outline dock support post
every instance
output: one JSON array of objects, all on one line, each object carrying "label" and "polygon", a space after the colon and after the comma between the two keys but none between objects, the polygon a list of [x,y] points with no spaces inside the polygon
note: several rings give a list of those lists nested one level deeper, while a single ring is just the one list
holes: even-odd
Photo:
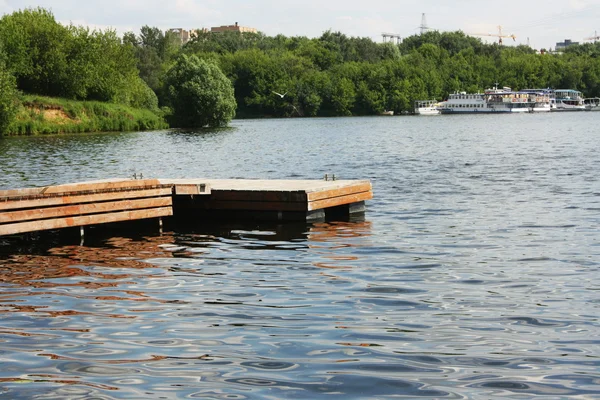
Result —
[{"label": "dock support post", "polygon": [[162,235],[163,233],[163,222],[162,217],[160,217],[158,218],[159,222],[159,234]]},{"label": "dock support post", "polygon": [[85,237],[84,232],[85,234],[84,230],[84,227],[82,226],[80,226],[80,246],[83,246],[84,244],[84,239]]},{"label": "dock support post", "polygon": [[326,214],[324,209],[317,209],[319,210],[314,210],[306,212],[306,221],[308,222],[312,222],[321,221],[325,220]]},{"label": "dock support post", "polygon": [[366,211],[366,206],[364,201],[360,201],[353,203],[349,204],[349,214],[365,213]]}]

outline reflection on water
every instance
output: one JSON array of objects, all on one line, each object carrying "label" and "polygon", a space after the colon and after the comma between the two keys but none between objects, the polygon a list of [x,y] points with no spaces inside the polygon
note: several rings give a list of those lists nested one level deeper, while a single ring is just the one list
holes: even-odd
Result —
[{"label": "reflection on water", "polygon": [[[364,118],[292,121],[239,121],[224,135],[162,132],[106,137],[98,152],[76,138],[49,149],[42,139],[23,138],[0,141],[4,188],[23,186],[23,176],[45,185],[67,173],[71,179],[117,176],[131,167],[149,176],[183,177],[188,176],[282,178],[297,176],[312,178],[333,172],[342,177],[373,179],[375,195],[363,220],[273,225],[238,222],[211,226],[200,220],[169,227],[160,237],[155,228],[109,235],[91,230],[83,246],[76,246],[80,239],[0,243],[0,398],[18,399],[201,398],[228,399],[297,398],[520,398],[600,398],[599,260],[598,229],[600,148],[591,112],[580,115],[461,118]],[[90,155],[77,170],[73,166],[82,153]],[[148,158],[160,148],[161,160]],[[18,152],[25,152],[29,159],[18,161]]]},{"label": "reflection on water", "polygon": [[[536,317],[517,316],[524,300],[508,297],[509,293],[532,293],[531,284],[512,282],[502,270],[489,275],[486,280],[462,279],[446,267],[422,259],[394,270],[377,264],[386,262],[386,249],[377,249],[372,236],[371,221],[304,224],[304,234],[284,241],[277,233],[283,226],[231,226],[227,232],[201,229],[140,238],[109,237],[95,247],[64,245],[50,248],[43,255],[11,254],[1,263],[0,327],[1,391],[11,398],[30,398],[37,395],[74,398],[160,398],[166,396],[210,398],[259,398],[376,397],[399,392],[408,397],[467,397],[475,391],[503,397],[521,394],[557,396],[598,395],[599,363],[593,350],[600,342],[588,336],[596,318],[583,310],[569,320],[547,317],[541,308]],[[533,289],[545,304],[558,300],[555,287]],[[477,292],[486,291],[486,303]],[[577,373],[558,373],[577,368]]]}]

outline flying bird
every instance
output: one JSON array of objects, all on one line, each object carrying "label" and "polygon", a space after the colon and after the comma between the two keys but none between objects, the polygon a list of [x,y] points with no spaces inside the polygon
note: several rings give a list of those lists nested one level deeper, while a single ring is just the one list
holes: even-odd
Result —
[{"label": "flying bird", "polygon": [[279,96],[283,99],[284,97],[287,93],[286,91],[284,94],[282,94],[274,91],[272,92]]}]

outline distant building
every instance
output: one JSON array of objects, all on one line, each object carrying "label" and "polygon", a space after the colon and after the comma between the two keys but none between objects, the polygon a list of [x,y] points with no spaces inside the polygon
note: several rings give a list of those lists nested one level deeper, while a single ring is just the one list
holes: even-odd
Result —
[{"label": "distant building", "polygon": [[191,31],[180,28],[172,28],[167,31],[173,34],[180,39],[181,43],[181,44],[185,44],[190,40],[191,36]]},{"label": "distant building", "polygon": [[208,33],[210,29],[204,28],[187,30],[180,28],[170,28],[167,32],[172,34],[179,39],[182,45],[184,45],[195,37],[202,33]]},{"label": "distant building", "polygon": [[234,25],[228,25],[216,27],[212,27],[211,30],[212,33],[227,32],[227,31],[245,33],[257,33],[257,29],[255,28],[240,26],[238,24],[236,21]]},{"label": "distant building", "polygon": [[568,47],[574,45],[579,45],[579,42],[573,42],[569,39],[565,39],[565,41],[563,42],[557,42],[556,44],[555,51],[563,51]]}]

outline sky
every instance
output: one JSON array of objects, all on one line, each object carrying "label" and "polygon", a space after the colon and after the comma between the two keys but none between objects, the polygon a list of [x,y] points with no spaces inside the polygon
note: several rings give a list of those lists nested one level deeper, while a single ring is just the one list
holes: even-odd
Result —
[{"label": "sky", "polygon": [[[339,31],[349,36],[368,37],[380,43],[383,39],[381,33],[391,33],[405,37],[419,33],[423,14],[430,30],[451,31],[461,30],[466,33],[483,34],[497,33],[500,25],[504,35],[516,34],[516,40],[504,39],[506,45],[528,44],[535,49],[553,49],[557,43],[569,39],[575,42],[585,42],[584,38],[600,35],[600,0],[507,0],[495,1],[473,0],[361,0],[255,0],[251,1],[237,0],[0,0],[0,15],[9,14],[20,9],[40,7],[50,10],[58,22],[99,29],[114,29],[120,34],[131,31],[137,34],[142,26],[146,25],[164,30],[171,28],[196,29],[238,23],[243,26],[253,27],[270,36],[276,35],[318,37],[327,30]],[[498,41],[494,36],[477,36],[486,42]]]}]

